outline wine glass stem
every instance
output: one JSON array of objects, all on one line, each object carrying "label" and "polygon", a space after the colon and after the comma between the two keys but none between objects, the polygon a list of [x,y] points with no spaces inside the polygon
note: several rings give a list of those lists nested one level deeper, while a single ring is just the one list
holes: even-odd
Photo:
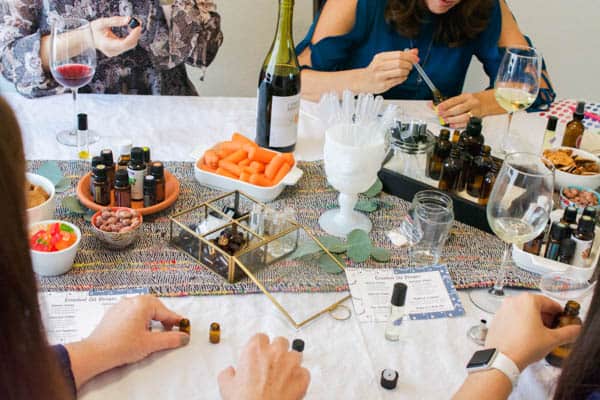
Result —
[{"label": "wine glass stem", "polygon": [[78,90],[77,88],[73,88],[71,89],[73,100],[74,124],[73,131],[72,130],[71,135],[76,135],[78,130],[78,118],[77,113],[78,115],[77,104],[77,94]]},{"label": "wine glass stem", "polygon": [[502,149],[505,154],[510,154],[513,150],[511,144],[511,138],[510,136],[512,120],[514,112],[508,112],[508,121],[507,126],[502,145]]},{"label": "wine glass stem", "polygon": [[511,248],[509,243],[504,243],[504,251],[502,260],[492,289],[490,289],[490,294],[498,296],[503,296],[504,294],[503,287],[504,289],[504,282],[511,255]]}]

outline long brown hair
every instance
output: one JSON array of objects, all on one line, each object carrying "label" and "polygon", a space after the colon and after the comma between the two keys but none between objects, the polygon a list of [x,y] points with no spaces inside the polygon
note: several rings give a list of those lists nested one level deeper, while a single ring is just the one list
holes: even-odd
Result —
[{"label": "long brown hair", "polygon": [[[443,15],[433,15],[436,20],[433,39],[436,45],[446,45],[450,47],[457,47],[462,45],[466,42],[474,39],[487,28],[492,12],[494,0],[462,0]],[[421,26],[431,14],[424,0],[388,0],[385,11],[385,19],[390,24],[402,35],[413,39],[418,36]]]},{"label": "long brown hair", "polygon": [[0,357],[2,361],[0,371],[0,391],[3,399],[47,399],[54,400],[71,398],[68,387],[59,369],[58,363],[47,342],[43,329],[37,297],[36,283],[29,256],[24,189],[25,171],[25,163],[20,130],[13,112],[4,100],[0,97],[0,275]]},{"label": "long brown hair", "polygon": [[600,392],[600,286],[597,282],[594,293],[583,327],[577,340],[573,347],[571,352],[563,367],[558,383],[554,398],[556,400],[586,400],[593,392]]}]

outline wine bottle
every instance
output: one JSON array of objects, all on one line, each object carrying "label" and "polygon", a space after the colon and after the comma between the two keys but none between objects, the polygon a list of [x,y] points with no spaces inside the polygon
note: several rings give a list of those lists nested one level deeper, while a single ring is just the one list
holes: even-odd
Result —
[{"label": "wine bottle", "polygon": [[260,146],[283,152],[290,152],[294,151],[297,139],[297,132],[300,101],[300,70],[292,35],[292,23],[294,0],[279,0],[279,12],[277,28],[274,40],[264,62],[259,76],[256,139],[256,143]]}]

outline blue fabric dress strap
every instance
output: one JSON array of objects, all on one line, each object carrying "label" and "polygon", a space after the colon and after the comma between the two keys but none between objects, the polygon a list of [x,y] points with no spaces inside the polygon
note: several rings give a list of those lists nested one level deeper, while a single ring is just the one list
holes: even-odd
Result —
[{"label": "blue fabric dress strap", "polygon": [[67,349],[61,344],[52,346],[52,348],[57,357],[61,371],[71,391],[72,397],[74,400],[77,396],[77,392],[74,378],[71,367],[71,363],[69,355]]}]

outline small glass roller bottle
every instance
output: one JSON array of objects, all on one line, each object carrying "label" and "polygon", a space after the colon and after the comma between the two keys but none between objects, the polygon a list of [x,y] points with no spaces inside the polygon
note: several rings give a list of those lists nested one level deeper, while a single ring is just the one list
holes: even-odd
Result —
[{"label": "small glass roller bottle", "polygon": [[90,156],[89,147],[89,134],[88,127],[87,114],[83,113],[79,113],[77,116],[78,123],[77,140],[77,146],[78,158],[81,160],[88,160]]},{"label": "small glass roller bottle", "polygon": [[405,305],[407,289],[407,285],[403,283],[399,282],[394,284],[394,286],[391,300],[390,315],[385,330],[385,338],[390,341],[397,341],[401,339],[403,329],[406,329],[403,325],[403,320],[406,314]]},{"label": "small glass roller bottle", "polygon": [[106,168],[102,163],[93,168],[93,179],[92,183],[93,191],[93,199],[95,203],[100,205],[107,206],[110,204],[110,190],[107,179]]},{"label": "small glass roller bottle", "polygon": [[164,170],[164,166],[162,162],[152,162],[150,171],[151,175],[155,178],[156,186],[156,203],[164,202],[165,198],[165,183]]},{"label": "small glass roller bottle", "polygon": [[144,179],[143,187],[143,191],[144,195],[143,198],[144,203],[144,207],[150,207],[156,204],[156,182],[154,176],[148,174]]},{"label": "small glass roller bottle", "polygon": [[127,171],[121,169],[116,172],[114,191],[115,203],[116,207],[131,207],[131,188],[129,183],[129,179]]},{"label": "small glass roller bottle", "polygon": [[221,332],[219,323],[214,322],[210,324],[209,333],[209,342],[214,344],[218,344],[220,341],[220,336]]}]

